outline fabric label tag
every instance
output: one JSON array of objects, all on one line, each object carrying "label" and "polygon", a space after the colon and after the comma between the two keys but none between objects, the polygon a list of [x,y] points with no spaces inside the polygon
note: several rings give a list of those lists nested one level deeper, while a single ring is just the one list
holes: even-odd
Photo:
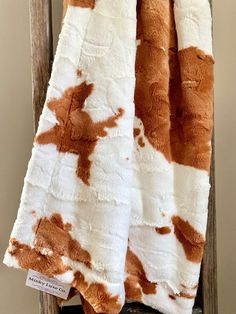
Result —
[{"label": "fabric label tag", "polygon": [[40,273],[30,269],[28,272],[26,282],[26,286],[42,291],[61,298],[66,300],[68,296],[71,286],[67,284],[63,283],[58,280],[54,278],[50,278]]}]

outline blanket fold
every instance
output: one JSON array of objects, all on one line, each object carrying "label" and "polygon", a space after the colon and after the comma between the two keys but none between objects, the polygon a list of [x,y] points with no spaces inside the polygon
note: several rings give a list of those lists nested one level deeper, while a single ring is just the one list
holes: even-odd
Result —
[{"label": "blanket fold", "polygon": [[191,314],[197,290],[201,263],[204,251],[209,189],[209,175],[211,156],[211,142],[213,119],[213,67],[210,6],[207,0],[64,0],[64,18],[46,98],[27,171],[18,212],[4,260],[5,265],[17,268],[35,270],[47,276],[56,278],[72,286],[70,296],[80,292],[85,313],[97,313],[116,314],[120,312],[125,301],[138,301],[167,314]]}]

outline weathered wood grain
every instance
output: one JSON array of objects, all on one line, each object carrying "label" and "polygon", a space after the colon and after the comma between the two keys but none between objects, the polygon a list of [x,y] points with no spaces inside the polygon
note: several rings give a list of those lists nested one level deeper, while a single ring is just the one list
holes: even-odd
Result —
[{"label": "weathered wood grain", "polygon": [[[211,188],[209,197],[208,214],[208,220],[206,240],[207,240],[205,250],[202,266],[202,288],[203,310],[203,314],[218,314],[218,303],[217,280],[217,247],[216,216],[216,208],[215,185],[215,145],[214,134],[213,132],[212,143],[212,154],[211,173],[210,178]],[[210,0],[211,7],[212,9],[212,0]]]},{"label": "weathered wood grain", "polygon": [[202,286],[203,308],[203,314],[218,314],[218,306],[217,283],[217,261],[216,224],[216,218],[215,195],[215,162],[214,141],[213,137],[213,148],[211,170],[211,179],[210,177],[211,189],[209,198],[208,213],[208,220],[205,252],[203,260],[202,269]]},{"label": "weathered wood grain", "polygon": [[43,106],[45,100],[48,83],[50,77],[52,60],[53,59],[52,24],[51,4],[51,0],[30,0],[30,20],[31,42],[31,61],[32,65],[31,69],[32,77],[32,94],[34,117],[34,127],[36,131],[38,122]]},{"label": "weathered wood grain", "polygon": [[[31,47],[31,64],[32,86],[32,98],[33,108],[34,128],[35,132],[37,130],[38,122],[45,101],[48,82],[50,77],[53,54],[52,25],[51,0],[29,0],[30,18]],[[56,298],[45,293],[40,292],[39,310],[40,314],[59,314],[59,308],[57,304]]]},{"label": "weathered wood grain", "polygon": [[56,297],[53,296],[43,292],[40,292],[39,301],[39,313],[42,314],[58,314],[60,313],[60,309],[57,304],[57,300]]}]

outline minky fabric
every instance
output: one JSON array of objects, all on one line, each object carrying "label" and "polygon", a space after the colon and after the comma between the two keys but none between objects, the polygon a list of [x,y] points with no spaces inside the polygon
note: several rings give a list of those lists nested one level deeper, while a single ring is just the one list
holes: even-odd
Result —
[{"label": "minky fabric", "polygon": [[22,269],[32,269],[71,285],[71,296],[77,293],[81,295],[85,313],[99,313],[118,314],[125,302],[132,301],[140,302],[167,314],[191,314],[198,286],[200,268],[204,250],[208,209],[209,179],[212,146],[211,142],[213,122],[213,66],[211,25],[211,9],[207,0],[67,0],[64,3],[64,18],[46,98],[35,139],[24,183],[19,209],[4,260],[5,265]]}]

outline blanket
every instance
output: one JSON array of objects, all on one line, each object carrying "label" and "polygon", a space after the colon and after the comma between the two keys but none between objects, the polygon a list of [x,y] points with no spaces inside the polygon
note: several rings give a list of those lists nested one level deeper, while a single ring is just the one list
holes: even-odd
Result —
[{"label": "blanket", "polygon": [[18,214],[10,238],[4,261],[7,266],[23,269],[32,269],[71,285],[71,296],[77,293],[81,294],[85,313],[97,313],[116,314],[120,312],[125,301],[137,301],[167,314],[191,314],[197,290],[201,263],[204,250],[208,209],[209,179],[213,117],[213,66],[211,26],[211,13],[209,0],[65,0],[63,24],[54,61],[46,99],[36,135],[24,183]]}]

